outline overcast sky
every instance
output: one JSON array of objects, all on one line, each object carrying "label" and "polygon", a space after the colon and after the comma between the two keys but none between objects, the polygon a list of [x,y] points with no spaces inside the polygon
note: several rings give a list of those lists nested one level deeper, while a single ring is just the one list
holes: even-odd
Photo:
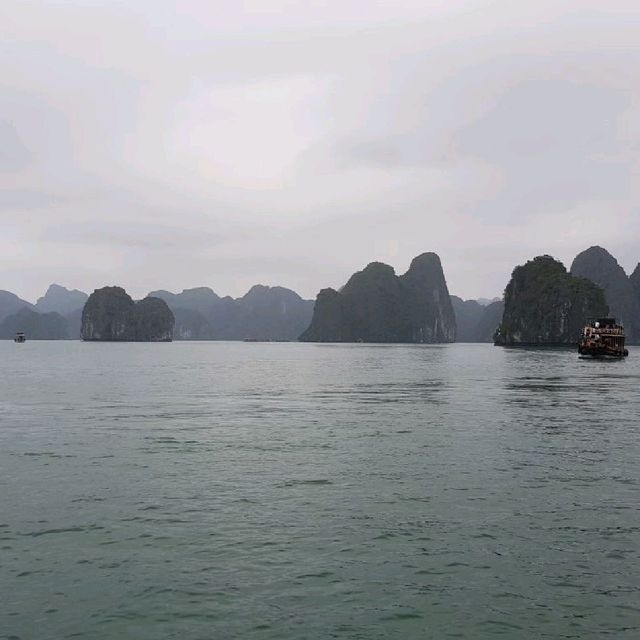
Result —
[{"label": "overcast sky", "polygon": [[412,257],[427,250],[440,254],[450,291],[467,298],[500,295],[515,264],[547,252],[569,264],[576,253],[594,243],[607,247],[629,273],[640,259],[640,3],[636,0],[510,0],[506,1],[352,0],[223,0],[164,2],[160,0],[0,1],[0,287],[34,300],[52,282],[89,291],[107,284],[121,284],[136,298],[157,287],[175,290],[207,284],[220,294],[241,295],[254,283],[288,286],[311,298],[324,286],[340,287],[352,272],[377,259],[405,271]]}]

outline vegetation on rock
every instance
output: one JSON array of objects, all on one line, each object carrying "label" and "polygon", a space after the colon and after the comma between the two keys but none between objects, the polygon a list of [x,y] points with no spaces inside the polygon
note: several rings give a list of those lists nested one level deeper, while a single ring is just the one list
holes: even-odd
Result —
[{"label": "vegetation on rock", "polygon": [[505,291],[505,305],[503,317],[495,344],[506,345],[568,345],[576,343],[587,318],[607,316],[608,310],[603,290],[588,279],[575,277],[569,274],[562,263],[547,255],[537,257],[523,265],[516,267]]},{"label": "vegetation on rock", "polygon": [[121,287],[104,287],[93,292],[84,307],[82,315],[81,337],[86,341],[147,341],[160,342],[172,340],[175,319],[167,304],[161,299],[148,297],[136,303]]},{"label": "vegetation on rock", "polygon": [[413,260],[408,271],[403,276],[396,276],[394,268],[379,262],[371,263],[363,270],[354,274],[339,292],[332,289],[325,289],[320,292],[316,301],[311,325],[300,337],[301,341],[332,342],[350,342],[429,343],[454,342],[456,329],[455,317],[439,257],[433,253],[425,253]]}]

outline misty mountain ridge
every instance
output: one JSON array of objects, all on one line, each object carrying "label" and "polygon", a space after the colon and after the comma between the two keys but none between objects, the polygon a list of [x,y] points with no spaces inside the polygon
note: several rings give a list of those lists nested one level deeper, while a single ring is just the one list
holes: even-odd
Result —
[{"label": "misty mountain ridge", "polygon": [[0,322],[8,316],[15,314],[24,308],[32,309],[34,305],[20,298],[16,295],[8,291],[0,290]]},{"label": "misty mountain ridge", "polygon": [[[619,323],[625,327],[627,337],[630,342],[640,342],[640,296],[636,290],[632,277],[628,277],[625,271],[618,263],[615,257],[605,249],[599,246],[593,246],[576,256],[571,266],[570,272],[572,275],[588,279],[603,289],[609,309],[609,314],[615,317]],[[639,271],[639,264],[635,271]]]},{"label": "misty mountain ridge", "polygon": [[34,311],[32,307],[23,306],[20,310],[13,314],[6,316],[0,323],[0,339],[13,339],[18,330],[24,332],[30,340],[65,340],[70,338],[68,324],[66,318],[56,312],[41,313]]},{"label": "misty mountain ridge", "polygon": [[305,300],[294,291],[278,286],[254,285],[244,296],[235,299],[229,296],[221,297],[208,287],[200,287],[184,290],[178,294],[162,290],[150,292],[149,296],[159,297],[165,301],[173,312],[176,319],[174,338],[178,340],[271,340],[294,341],[306,329],[310,322],[313,310],[313,301]]},{"label": "misty mountain ridge", "polygon": [[451,299],[456,318],[457,329],[456,336],[456,342],[493,342],[494,334],[501,321],[504,310],[504,302],[499,298],[494,298],[492,302],[486,299],[470,300],[464,300],[457,296],[451,294]]},{"label": "misty mountain ridge", "polygon": [[54,283],[49,286],[44,296],[40,297],[34,306],[37,311],[42,313],[51,312],[56,312],[62,315],[66,315],[83,307],[89,296],[85,293],[76,289],[70,290],[60,285]]},{"label": "misty mountain ridge", "polygon": [[499,302],[503,299],[499,297],[494,297],[490,299],[481,297],[476,299],[476,302],[482,306],[488,306],[496,302]]},{"label": "misty mountain ridge", "polygon": [[[241,297],[221,296],[208,286],[185,289],[179,293],[163,290],[151,291],[148,296],[163,299],[175,316],[174,340],[280,340],[395,341],[490,342],[496,329],[504,322],[504,302],[501,298],[468,300],[449,294],[437,254],[423,254],[415,259],[407,273],[397,277],[393,268],[376,261],[351,276],[340,290],[323,289],[315,301],[306,300],[290,289],[278,286],[255,285]],[[0,290],[0,338],[9,339],[18,331],[25,331],[28,339],[80,339],[82,312],[89,295],[76,289],[69,289],[55,283],[33,304],[6,290]],[[603,291],[609,311],[625,326],[629,342],[640,343],[640,262],[629,277],[608,250],[593,245],[577,255],[566,275],[589,281]],[[512,297],[508,325],[520,314],[526,314],[525,305],[552,310],[554,304],[544,287],[533,287],[523,303]],[[543,260],[536,262],[537,273],[561,291],[567,286],[585,288],[559,273],[561,266]],[[536,270],[530,265],[517,273],[523,275]],[[531,335],[523,326],[514,331]],[[568,336],[558,336],[560,343],[569,340]],[[595,293],[588,293],[594,301]]]}]

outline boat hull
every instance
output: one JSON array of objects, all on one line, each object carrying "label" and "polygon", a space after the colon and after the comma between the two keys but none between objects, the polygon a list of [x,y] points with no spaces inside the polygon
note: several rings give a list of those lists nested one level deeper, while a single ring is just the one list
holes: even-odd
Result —
[{"label": "boat hull", "polygon": [[615,351],[605,348],[593,348],[580,346],[578,349],[578,353],[582,359],[622,359],[628,356],[628,350],[624,349],[620,351]]}]

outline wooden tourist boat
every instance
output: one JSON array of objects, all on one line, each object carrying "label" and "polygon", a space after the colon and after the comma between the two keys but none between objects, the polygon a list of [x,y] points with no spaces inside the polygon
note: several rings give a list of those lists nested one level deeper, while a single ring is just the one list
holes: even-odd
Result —
[{"label": "wooden tourist boat", "polygon": [[625,336],[624,327],[616,323],[615,318],[604,318],[591,321],[584,327],[578,348],[578,352],[581,357],[590,358],[623,358],[628,356],[628,351],[625,347]]},{"label": "wooden tourist boat", "polygon": [[22,332],[17,332],[14,338],[14,342],[19,343],[24,343],[26,340],[25,334]]}]

